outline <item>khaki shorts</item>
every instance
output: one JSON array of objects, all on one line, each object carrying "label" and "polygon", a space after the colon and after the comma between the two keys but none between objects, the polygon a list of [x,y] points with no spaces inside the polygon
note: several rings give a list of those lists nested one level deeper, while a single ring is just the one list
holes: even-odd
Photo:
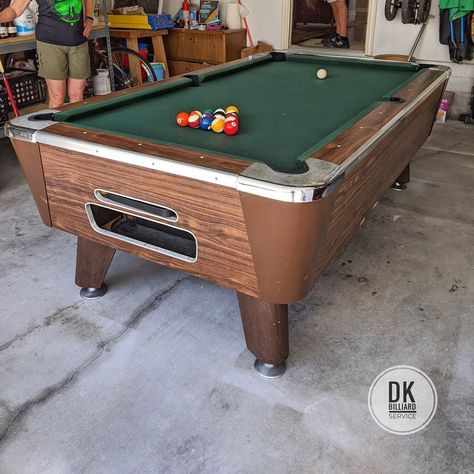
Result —
[{"label": "khaki shorts", "polygon": [[46,79],[59,80],[64,80],[68,78],[81,79],[88,79],[91,75],[89,54],[88,41],[78,46],[63,46],[37,41],[36,44],[39,63],[39,68],[38,75]]}]

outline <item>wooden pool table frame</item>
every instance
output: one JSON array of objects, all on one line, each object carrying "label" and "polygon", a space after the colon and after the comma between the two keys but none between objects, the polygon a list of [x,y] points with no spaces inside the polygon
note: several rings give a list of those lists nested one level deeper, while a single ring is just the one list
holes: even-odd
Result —
[{"label": "wooden pool table frame", "polygon": [[[435,66],[427,68],[397,94],[403,102],[384,102],[308,159],[309,172],[297,176],[277,173],[264,165],[174,146],[153,143],[50,121],[30,122],[27,117],[12,120],[6,127],[44,224],[78,235],[76,275],[76,285],[98,296],[116,249],[216,282],[237,291],[247,348],[257,357],[255,366],[263,376],[278,376],[283,373],[289,352],[288,331],[288,303],[304,298],[316,280],[340,253],[386,190],[396,181],[406,183],[409,179],[409,161],[430,134],[439,104],[449,76],[449,69]],[[97,229],[86,209],[91,205],[181,228],[195,235],[198,253],[193,261],[178,258],[166,251],[130,242]],[[105,190],[174,210],[177,216],[176,222],[116,203],[103,203],[96,190]],[[128,91],[120,91],[113,96],[127,95]],[[104,98],[98,97],[87,101],[101,102]],[[181,80],[175,77],[165,82]],[[73,104],[67,109],[82,106]]]}]

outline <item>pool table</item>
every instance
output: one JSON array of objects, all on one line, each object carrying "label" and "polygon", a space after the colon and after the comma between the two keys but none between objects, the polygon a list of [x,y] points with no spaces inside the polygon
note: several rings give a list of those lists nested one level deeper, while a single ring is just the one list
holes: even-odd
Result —
[{"label": "pool table", "polygon": [[[44,223],[78,236],[75,280],[85,298],[98,298],[106,292],[105,278],[116,249],[236,289],[247,348],[256,356],[255,367],[262,376],[275,377],[282,375],[289,352],[288,329],[288,304],[304,298],[314,283],[343,249],[389,186],[405,187],[409,179],[409,161],[429,135],[449,74],[449,68],[418,64],[273,52],[258,55],[149,85],[14,119],[6,125],[6,134],[10,137]],[[177,112],[223,107],[234,104],[240,108],[240,131],[232,136],[177,126],[175,119]],[[329,74],[323,81],[316,78],[316,70],[324,67]]]}]

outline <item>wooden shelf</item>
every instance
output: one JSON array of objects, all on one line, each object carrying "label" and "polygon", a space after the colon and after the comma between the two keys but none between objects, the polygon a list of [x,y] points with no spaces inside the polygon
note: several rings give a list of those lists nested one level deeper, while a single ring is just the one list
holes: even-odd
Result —
[{"label": "wooden shelf", "polygon": [[[12,38],[0,39],[0,54],[7,54],[15,52],[19,52],[37,48],[36,47],[36,41],[34,33],[33,35],[19,36]],[[93,27],[91,31],[90,39],[95,39],[107,36],[107,29],[105,24],[100,24]]]}]

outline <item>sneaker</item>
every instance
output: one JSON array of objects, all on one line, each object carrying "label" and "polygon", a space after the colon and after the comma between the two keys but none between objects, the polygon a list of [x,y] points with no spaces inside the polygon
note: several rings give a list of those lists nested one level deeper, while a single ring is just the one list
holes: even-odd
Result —
[{"label": "sneaker", "polygon": [[335,41],[338,35],[336,34],[334,34],[332,35],[322,39],[321,41],[321,45],[325,47],[330,47],[331,43]]},{"label": "sneaker", "polygon": [[337,37],[327,46],[329,47],[338,48],[349,49],[350,47],[349,41],[348,37],[344,37],[337,35]]}]

